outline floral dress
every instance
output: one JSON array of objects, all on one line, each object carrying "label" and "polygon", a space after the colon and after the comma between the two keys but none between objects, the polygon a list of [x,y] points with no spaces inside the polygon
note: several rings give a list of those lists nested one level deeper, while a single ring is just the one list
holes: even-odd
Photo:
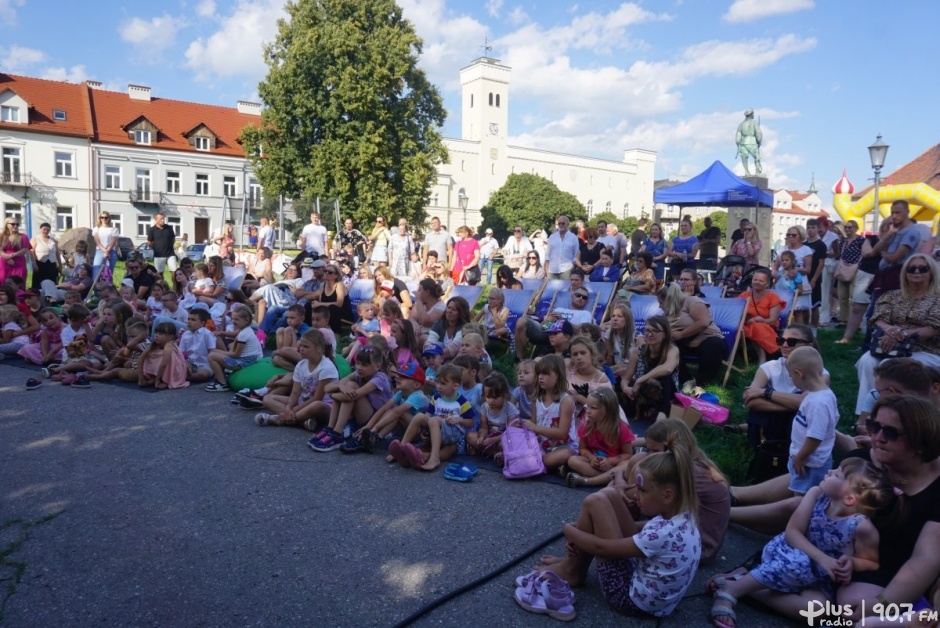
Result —
[{"label": "floral dress", "polygon": [[[537,400],[535,406],[536,422],[539,426],[552,428],[560,426],[560,410],[561,400],[568,396],[567,392],[547,406],[543,403],[541,394]],[[578,439],[574,416],[573,416],[567,437],[560,439],[553,439],[540,435],[538,437],[542,449],[546,452],[550,452],[560,447],[568,447],[576,451],[578,450]]]},{"label": "floral dress", "polygon": [[411,247],[411,240],[408,234],[403,234],[396,233],[391,236],[389,244],[390,268],[393,275],[400,278],[407,278],[410,261]]}]

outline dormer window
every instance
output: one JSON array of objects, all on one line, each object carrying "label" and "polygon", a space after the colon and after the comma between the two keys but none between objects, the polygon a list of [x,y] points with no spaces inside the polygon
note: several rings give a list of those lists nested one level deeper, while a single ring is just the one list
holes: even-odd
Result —
[{"label": "dormer window", "polygon": [[209,126],[201,122],[194,127],[182,134],[186,137],[190,145],[197,151],[208,152],[219,145],[219,136]]},{"label": "dormer window", "polygon": [[209,137],[203,136],[195,136],[194,139],[194,146],[196,150],[203,151],[209,151],[211,141]]},{"label": "dormer window", "polygon": [[0,121],[10,123],[21,123],[20,114],[20,109],[19,107],[3,105],[4,106],[0,106]]},{"label": "dormer window", "polygon": [[128,139],[139,145],[147,146],[160,141],[160,129],[144,116],[141,115],[136,118],[121,128],[127,133]]},{"label": "dormer window", "polygon": [[53,109],[53,119],[56,121],[67,121],[67,118],[65,110],[57,109]]},{"label": "dormer window", "polygon": [[147,145],[151,145],[151,131],[139,129],[134,131],[134,140],[136,144]]}]

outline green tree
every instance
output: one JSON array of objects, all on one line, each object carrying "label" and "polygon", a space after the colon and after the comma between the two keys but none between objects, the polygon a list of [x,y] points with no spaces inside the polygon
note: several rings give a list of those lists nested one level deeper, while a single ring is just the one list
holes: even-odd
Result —
[{"label": "green tree", "polygon": [[243,128],[241,139],[267,197],[274,198],[281,194],[296,201],[322,198],[339,199],[342,213],[362,224],[371,224],[376,216],[385,215],[392,224],[400,216],[412,222],[423,222],[430,189],[437,177],[436,165],[448,159],[439,130],[446,116],[440,94],[416,65],[423,44],[394,0],[295,0],[285,5],[290,19],[279,21],[276,41],[266,46],[264,54],[269,71],[258,92],[265,105],[260,125]]},{"label": "green tree", "polygon": [[[717,210],[708,215],[712,220],[713,226],[717,227],[721,230],[722,236],[722,242],[724,242],[724,238],[728,235],[727,226],[727,210]],[[698,219],[693,222],[692,233],[698,236],[705,228],[704,217]]]},{"label": "green tree", "polygon": [[572,223],[579,219],[587,221],[586,210],[574,195],[561,190],[549,180],[533,174],[511,174],[501,188],[492,194],[486,205],[482,207],[483,229],[492,228],[497,239],[501,242],[507,238],[516,225],[522,226],[528,235],[537,229],[545,229],[554,225],[555,218],[559,215],[567,215]]},{"label": "green tree", "polygon": [[625,235],[629,239],[634,230],[638,227],[639,219],[635,217],[631,216],[624,218],[619,217],[612,212],[605,212],[595,214],[590,221],[590,225],[594,226],[600,221],[604,221],[608,224],[616,224],[620,233]]}]

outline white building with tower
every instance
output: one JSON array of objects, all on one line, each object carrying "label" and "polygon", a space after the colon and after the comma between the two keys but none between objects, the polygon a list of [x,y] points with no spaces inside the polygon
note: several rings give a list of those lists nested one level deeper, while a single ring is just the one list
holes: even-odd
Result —
[{"label": "white building with tower", "polygon": [[[459,139],[445,138],[444,142],[449,152],[450,162],[439,167],[437,184],[433,187],[427,212],[431,217],[438,216],[451,232],[463,224],[478,228],[482,222],[480,209],[505,182],[510,174],[530,173],[546,178],[563,190],[576,196],[586,208],[589,216],[608,211],[622,217],[650,214],[653,208],[654,174],[656,152],[639,148],[625,149],[623,160],[617,161],[509,145],[509,117],[511,68],[492,58],[482,56],[460,71],[461,87],[461,135]],[[466,209],[461,207],[460,196],[466,197]]]}]

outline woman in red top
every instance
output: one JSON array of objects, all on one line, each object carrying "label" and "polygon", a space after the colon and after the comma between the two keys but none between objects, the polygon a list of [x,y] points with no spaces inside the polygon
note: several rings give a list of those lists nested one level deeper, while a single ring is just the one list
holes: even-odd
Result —
[{"label": "woman in red top", "polygon": [[461,283],[468,269],[478,266],[480,258],[480,247],[478,241],[472,238],[472,233],[469,227],[465,226],[460,226],[456,232],[459,238],[454,247],[454,266],[452,269],[452,277],[455,283]]},{"label": "woman in red top", "polygon": [[5,219],[2,239],[0,243],[0,278],[0,284],[4,284],[8,277],[15,276],[26,278],[27,274],[27,264],[26,260],[32,248],[29,238],[24,234],[20,233],[19,228],[20,224],[17,218],[9,217]]},{"label": "woman in red top", "polygon": [[744,327],[744,334],[746,339],[751,341],[757,345],[759,362],[764,363],[768,354],[773,354],[778,351],[777,340],[780,311],[787,304],[769,289],[773,278],[769,270],[762,268],[754,272],[751,283],[751,289],[739,295],[739,297],[748,299],[747,310]]}]

